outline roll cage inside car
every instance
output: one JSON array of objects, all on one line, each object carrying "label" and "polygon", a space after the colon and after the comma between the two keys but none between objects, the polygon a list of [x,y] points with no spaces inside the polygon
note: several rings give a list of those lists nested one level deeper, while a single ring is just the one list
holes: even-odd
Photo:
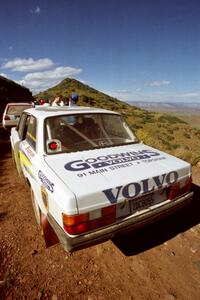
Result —
[{"label": "roll cage inside car", "polygon": [[78,113],[80,114],[64,115],[60,115],[46,118],[44,125],[46,150],[47,154],[61,152],[74,152],[82,150],[87,150],[129,144],[138,142],[137,138],[130,129],[124,120],[121,115],[108,113]]}]

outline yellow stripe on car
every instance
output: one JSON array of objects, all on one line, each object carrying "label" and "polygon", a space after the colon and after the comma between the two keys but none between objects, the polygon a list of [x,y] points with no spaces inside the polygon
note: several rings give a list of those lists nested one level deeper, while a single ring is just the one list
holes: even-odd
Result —
[{"label": "yellow stripe on car", "polygon": [[30,161],[24,153],[20,150],[19,151],[19,156],[20,162],[23,168],[23,166],[24,166],[29,174],[31,175],[32,173],[30,169],[32,165]]}]

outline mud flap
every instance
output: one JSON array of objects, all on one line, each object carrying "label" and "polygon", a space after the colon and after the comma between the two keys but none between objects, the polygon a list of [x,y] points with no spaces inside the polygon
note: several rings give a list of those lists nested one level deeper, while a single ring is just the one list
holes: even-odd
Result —
[{"label": "mud flap", "polygon": [[46,215],[42,214],[41,217],[41,224],[43,231],[43,235],[45,240],[46,248],[47,248],[56,244],[59,243],[59,240],[55,232],[49,222]]}]

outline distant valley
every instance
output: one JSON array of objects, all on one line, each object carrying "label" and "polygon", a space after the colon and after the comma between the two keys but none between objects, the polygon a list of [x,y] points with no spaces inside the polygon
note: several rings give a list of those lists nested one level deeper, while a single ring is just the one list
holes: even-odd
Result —
[{"label": "distant valley", "polygon": [[173,102],[165,102],[167,103],[159,102],[139,102],[132,101],[134,102],[129,102],[130,105],[133,105],[143,109],[145,109],[149,111],[164,112],[169,112],[184,113],[188,114],[189,113],[199,114],[200,112],[200,103],[193,103],[177,102],[171,103]]},{"label": "distant valley", "polygon": [[137,102],[133,101],[135,102],[129,102],[129,104],[151,112],[158,112],[167,113],[175,116],[179,118],[188,123],[194,127],[198,129],[200,129],[200,103],[194,103],[176,102],[174,103],[170,102],[166,103],[158,102]]}]

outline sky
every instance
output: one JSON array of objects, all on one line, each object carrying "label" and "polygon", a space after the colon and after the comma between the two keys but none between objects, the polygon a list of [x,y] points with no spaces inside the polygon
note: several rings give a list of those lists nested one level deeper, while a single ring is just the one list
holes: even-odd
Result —
[{"label": "sky", "polygon": [[1,2],[0,17],[0,74],[25,86],[31,90],[34,95],[57,84],[67,77],[74,78],[98,90],[124,101],[187,102],[200,102],[200,0],[79,0],[7,0]]}]

